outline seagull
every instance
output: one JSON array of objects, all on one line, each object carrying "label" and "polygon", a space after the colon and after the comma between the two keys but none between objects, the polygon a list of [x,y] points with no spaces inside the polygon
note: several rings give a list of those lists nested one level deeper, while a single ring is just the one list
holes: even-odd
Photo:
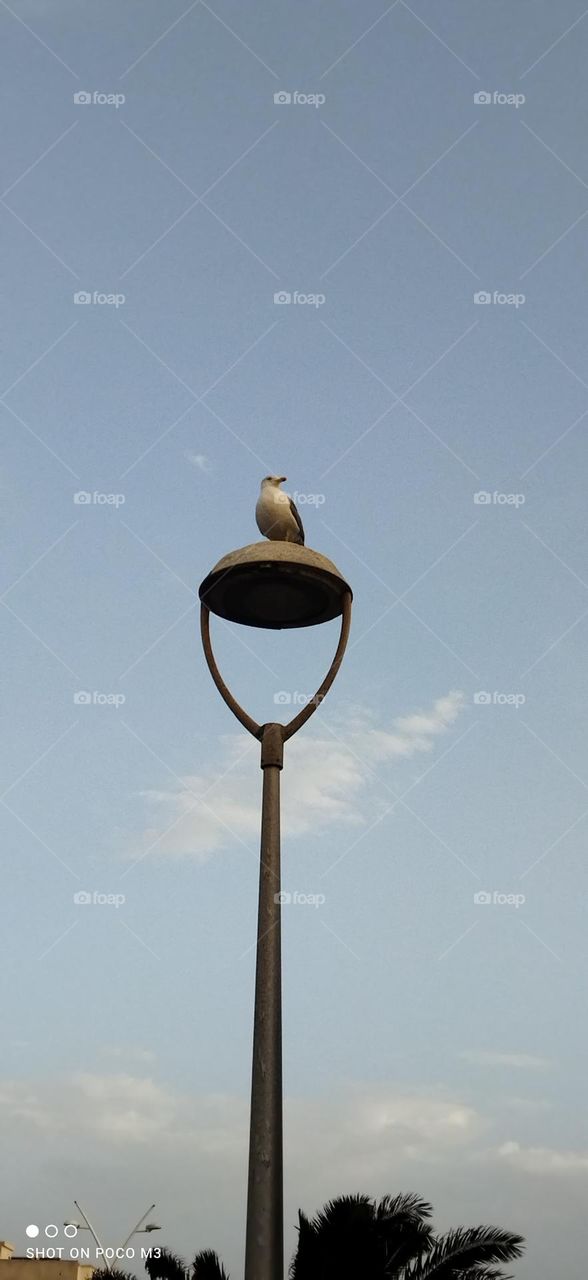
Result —
[{"label": "seagull", "polygon": [[256,506],[256,521],[261,533],[270,540],[290,542],[304,545],[305,536],[303,526],[297,509],[292,499],[285,493],[280,490],[280,484],[286,481],[286,476],[265,476],[261,483],[260,494]]}]

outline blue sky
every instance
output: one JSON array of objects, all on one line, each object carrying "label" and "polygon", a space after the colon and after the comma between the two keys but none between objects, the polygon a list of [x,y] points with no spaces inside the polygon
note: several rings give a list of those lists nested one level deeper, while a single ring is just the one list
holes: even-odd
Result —
[{"label": "blue sky", "polygon": [[[3,71],[1,352],[2,524],[4,906],[0,950],[4,980],[0,1099],[5,1167],[0,1234],[26,1248],[25,1223],[63,1222],[76,1196],[113,1244],[154,1199],[166,1243],[187,1253],[211,1245],[241,1274],[261,775],[257,747],[235,724],[213,689],[199,646],[194,592],[221,555],[258,538],[253,512],[261,476],[286,473],[312,546],[333,559],[354,588],[354,623],[346,662],[326,703],[285,753],[283,888],[300,899],[284,907],[284,1045],[287,1250],[299,1204],[310,1212],[339,1191],[416,1189],[433,1200],[439,1225],[496,1221],[529,1237],[520,1277],[584,1276],[584,1210],[588,1155],[585,1109],[585,854],[588,776],[585,735],[587,592],[585,573],[587,164],[584,131],[588,21],[579,0],[501,2],[278,2],[103,0],[19,0],[0,6]],[[243,631],[218,622],[214,633],[221,670],[259,721],[286,715],[317,687],[336,643],[336,623],[300,635]],[[75,903],[78,892],[125,898],[123,902]]]}]

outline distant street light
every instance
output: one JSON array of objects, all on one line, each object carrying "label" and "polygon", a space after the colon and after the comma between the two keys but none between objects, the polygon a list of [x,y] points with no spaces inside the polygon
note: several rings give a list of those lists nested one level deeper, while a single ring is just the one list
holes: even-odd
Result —
[{"label": "distant street light", "polygon": [[[64,1221],[64,1226],[72,1226],[79,1230],[89,1230],[99,1249],[103,1267],[106,1271],[110,1272],[112,1268],[112,1262],[116,1261],[116,1258],[109,1261],[106,1256],[106,1251],[79,1202],[74,1200],[74,1204],[81,1214],[84,1220],[84,1225],[73,1221]],[[148,1233],[162,1229],[155,1223],[147,1223],[143,1228],[142,1224],[147,1216],[156,1207],[154,1202],[141,1217],[120,1248],[124,1252],[134,1235],[142,1233]]]},{"label": "distant street light", "polygon": [[[281,1023],[280,839],[279,775],[283,765],[283,746],[313,714],[333,683],[344,656],[350,627],[352,591],[330,560],[305,546],[278,540],[251,544],[222,558],[200,586],[202,641],[207,664],[219,693],[244,728],[260,741],[263,776],[260,871],[253,1048],[245,1270],[245,1280],[283,1280],[282,1038]],[[317,692],[287,726],[279,723],[257,724],[233,697],[218,670],[210,639],[210,611],[229,621],[266,629],[306,627],[341,617],[341,630],[333,662]]]}]

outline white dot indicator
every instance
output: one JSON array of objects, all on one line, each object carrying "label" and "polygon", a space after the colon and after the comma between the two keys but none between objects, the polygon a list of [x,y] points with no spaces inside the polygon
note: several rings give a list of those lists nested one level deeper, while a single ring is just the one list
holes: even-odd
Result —
[{"label": "white dot indicator", "polygon": [[39,1234],[39,1227],[35,1224],[29,1224],[26,1228],[26,1233],[27,1237],[32,1238],[36,1238]]},{"label": "white dot indicator", "polygon": [[59,1233],[59,1228],[54,1224],[48,1224],[45,1228],[45,1235],[50,1238],[55,1238]]},{"label": "white dot indicator", "polygon": [[76,1225],[71,1223],[64,1226],[64,1234],[69,1238],[75,1238],[77,1234],[78,1229]]}]

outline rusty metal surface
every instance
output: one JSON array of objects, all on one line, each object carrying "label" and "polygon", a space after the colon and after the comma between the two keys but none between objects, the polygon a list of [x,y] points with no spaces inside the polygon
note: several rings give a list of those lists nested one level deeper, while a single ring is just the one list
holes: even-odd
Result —
[{"label": "rusty metal surface", "polygon": [[231,693],[220,674],[212,648],[210,633],[210,614],[207,606],[203,603],[200,610],[201,634],[204,653],[208,667],[214,682],[221,696],[240,723],[256,738],[261,738],[262,728],[240,705]]},{"label": "rusty metal surface", "polygon": [[[223,558],[201,586],[201,633],[205,657],[214,682],[223,700],[246,730],[261,742],[261,763],[263,783],[252,1072],[245,1271],[245,1280],[284,1280],[283,1239],[282,1005],[281,960],[280,839],[280,780],[284,743],[313,715],[332,684],[341,665],[350,632],[352,592],[332,563],[312,550],[289,543],[254,544]],[[341,616],[341,626],[337,649],[330,667],[314,697],[286,726],[275,722],[259,725],[238,703],[221,677],[212,648],[210,632],[210,611],[205,588],[215,574],[223,576],[231,570],[236,556],[244,564],[286,563],[291,574],[301,573],[303,589],[310,557],[319,576],[336,579],[333,598],[337,608],[332,616]]]},{"label": "rusty metal surface", "polygon": [[333,562],[314,550],[291,543],[264,541],[233,551],[221,559],[200,585],[199,591],[200,599],[211,611],[228,620],[249,626],[278,629],[315,625],[332,620],[341,614],[343,597],[351,590]]},{"label": "rusty metal surface", "polygon": [[256,975],[251,1099],[245,1274],[245,1280],[283,1280],[283,1181],[281,959],[280,846],[280,785],[282,725],[264,725],[262,748],[263,788]]}]

